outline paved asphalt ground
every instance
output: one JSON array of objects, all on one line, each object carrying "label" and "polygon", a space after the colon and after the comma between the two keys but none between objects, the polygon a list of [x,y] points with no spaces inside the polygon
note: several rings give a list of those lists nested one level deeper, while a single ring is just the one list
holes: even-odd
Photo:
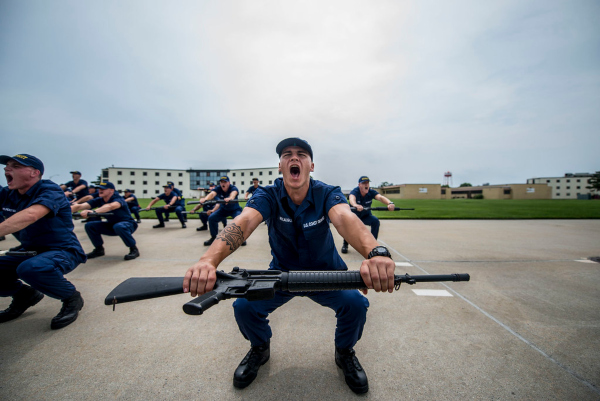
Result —
[{"label": "paved asphalt ground", "polygon": [[[60,302],[47,297],[18,319],[0,325],[0,399],[5,400],[298,400],[313,399],[334,400],[361,399],[488,400],[600,400],[600,264],[586,261],[587,257],[600,256],[600,220],[419,221],[415,220],[383,221],[379,241],[391,249],[399,274],[430,274],[471,273],[471,283],[427,283],[405,286],[393,294],[367,294],[371,305],[363,337],[356,347],[357,354],[368,375],[371,390],[363,397],[351,393],[334,361],[334,313],[303,298],[296,299],[270,315],[273,332],[271,360],[261,368],[257,380],[243,391],[232,387],[232,373],[250,347],[238,332],[231,308],[232,300],[224,301],[201,316],[187,316],[181,309],[189,294],[118,305],[115,311],[103,304],[104,297],[118,284],[129,277],[156,276],[181,276],[205,249],[202,244],[209,234],[195,231],[196,221],[191,221],[187,230],[172,220],[165,229],[152,230],[153,220],[144,220],[135,235],[142,256],[134,261],[123,261],[127,250],[118,237],[106,238],[107,256],[88,261],[67,276],[81,292],[86,302],[78,320],[62,330],[50,331],[50,319],[60,310]],[[270,260],[266,226],[261,224],[245,246],[220,265],[225,272],[236,266],[249,269],[265,269]],[[343,257],[351,269],[358,269],[362,258],[353,250]],[[86,251],[93,249],[80,222],[76,222],[76,231]],[[434,290],[447,296],[418,295],[415,290]],[[1,250],[18,244],[12,237],[0,243]],[[8,307],[11,298],[1,298],[0,309]],[[334,233],[339,250],[342,239]]]}]

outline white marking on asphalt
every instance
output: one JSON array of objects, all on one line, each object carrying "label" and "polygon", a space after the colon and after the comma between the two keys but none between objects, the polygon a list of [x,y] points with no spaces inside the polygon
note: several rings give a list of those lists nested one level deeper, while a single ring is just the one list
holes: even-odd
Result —
[{"label": "white marking on asphalt", "polygon": [[449,291],[443,290],[437,290],[417,289],[412,289],[412,290],[416,295],[421,296],[426,296],[447,297],[452,297],[453,295],[448,292]]},{"label": "white marking on asphalt", "polygon": [[598,263],[596,262],[591,260],[585,259],[583,260],[575,260],[576,262],[587,263]]},{"label": "white marking on asphalt", "polygon": [[413,266],[412,263],[404,262],[396,262],[395,265],[397,267],[411,267]]},{"label": "white marking on asphalt", "polygon": [[[451,292],[469,304],[513,335],[539,353],[547,359],[561,368],[596,393],[600,395],[600,389],[597,388],[574,371],[549,355],[509,327],[462,295],[442,282],[438,283],[447,288]],[[393,251],[408,262],[410,260],[399,252],[384,242],[379,240],[384,246]],[[430,274],[428,272],[413,262],[414,266],[426,274]]]}]

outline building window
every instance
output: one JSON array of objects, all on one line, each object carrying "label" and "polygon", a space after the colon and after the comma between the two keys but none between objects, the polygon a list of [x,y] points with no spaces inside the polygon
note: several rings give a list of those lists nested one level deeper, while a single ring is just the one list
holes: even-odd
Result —
[{"label": "building window", "polygon": [[131,180],[130,183],[130,185],[135,185],[135,181],[133,180]]},{"label": "building window", "polygon": [[567,179],[566,182],[569,183],[570,183],[570,179]]},{"label": "building window", "polygon": [[243,172],[241,172],[241,176],[244,176],[245,173]]},{"label": "building window", "polygon": [[263,175],[263,172],[261,171],[260,170],[259,175]]},{"label": "building window", "polygon": [[147,190],[145,188],[143,191],[143,194],[147,194]]},{"label": "building window", "polygon": [[122,175],[122,171],[117,171],[117,175]]},{"label": "building window", "polygon": [[567,197],[570,196],[570,193],[567,193],[566,195]]},{"label": "building window", "polygon": [[260,182],[259,180],[259,184],[262,185],[263,183],[262,179]]},{"label": "building window", "polygon": [[567,186],[566,189],[570,189],[570,186]]},{"label": "building window", "polygon": [[210,172],[206,172],[206,176],[209,177],[210,176]]},{"label": "building window", "polygon": [[546,180],[547,183],[550,183],[550,180]]},{"label": "building window", "polygon": [[143,181],[143,185],[147,185],[147,181]]},{"label": "building window", "polygon": [[244,194],[244,190],[241,190],[241,194]]},{"label": "building window", "polygon": [[108,178],[109,174],[108,175],[108,171],[104,170],[106,171],[103,171],[102,176],[103,174],[103,178]]},{"label": "building window", "polygon": [[135,171],[131,171],[130,174],[131,176],[135,176]]},{"label": "building window", "polygon": [[121,182],[123,181],[119,180],[116,182],[120,185],[123,183]]},{"label": "building window", "polygon": [[160,182],[159,181],[155,181],[155,185],[160,185]]},{"label": "building window", "polygon": [[579,186],[577,186],[577,189],[581,189],[581,187]]},{"label": "building window", "polygon": [[419,188],[419,193],[427,193],[428,191],[428,189],[424,187],[423,188]]},{"label": "building window", "polygon": [[272,180],[269,180],[269,184],[271,185],[272,184]]},{"label": "building window", "polygon": [[180,172],[178,175],[180,177],[184,176],[182,175],[184,174]]},{"label": "building window", "polygon": [[183,182],[178,182],[178,185],[183,186]]},{"label": "building window", "polygon": [[556,189],[560,189],[560,186],[557,186]]},{"label": "building window", "polygon": [[446,194],[446,189],[444,188],[441,189],[441,194],[444,195]]},{"label": "building window", "polygon": [[243,182],[242,180],[241,185],[244,185],[244,181]]},{"label": "building window", "polygon": [[235,171],[233,174],[232,172],[232,176],[235,177],[236,175]]},{"label": "building window", "polygon": [[147,172],[144,171],[143,174],[143,176],[147,176]]},{"label": "building window", "polygon": [[170,177],[171,176],[171,172],[167,172],[167,176]]},{"label": "building window", "polygon": [[504,195],[510,195],[511,191],[511,189],[504,189]]},{"label": "building window", "polygon": [[271,171],[269,171],[269,175],[272,175],[273,172]]},{"label": "building window", "polygon": [[255,174],[252,172],[250,172],[250,176],[253,176]]},{"label": "building window", "polygon": [[234,180],[233,183],[234,187],[236,184],[236,182]]},{"label": "building window", "polygon": [[577,179],[577,182],[580,182],[580,179]]},{"label": "building window", "polygon": [[158,194],[161,192],[158,190],[156,190],[155,193]]},{"label": "building window", "polygon": [[556,193],[556,196],[559,197],[560,195],[560,193]]},{"label": "building window", "polygon": [[155,172],[155,176],[157,176],[158,177],[160,173],[159,172]]}]

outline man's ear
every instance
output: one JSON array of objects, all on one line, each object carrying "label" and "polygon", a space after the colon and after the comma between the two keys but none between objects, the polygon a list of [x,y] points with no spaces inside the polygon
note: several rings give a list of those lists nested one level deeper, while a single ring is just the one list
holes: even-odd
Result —
[{"label": "man's ear", "polygon": [[311,168],[310,172],[314,172],[314,163],[311,163]]}]

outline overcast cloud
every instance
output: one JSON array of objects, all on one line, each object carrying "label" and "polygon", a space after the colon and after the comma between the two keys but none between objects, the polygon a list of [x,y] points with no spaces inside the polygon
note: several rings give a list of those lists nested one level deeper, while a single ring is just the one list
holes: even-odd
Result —
[{"label": "overcast cloud", "polygon": [[267,167],[278,165],[274,149],[280,139],[297,135],[311,142],[315,155],[315,178],[351,190],[360,175],[369,175],[374,183],[442,183],[444,171],[452,171],[454,183],[524,183],[527,178],[600,170],[598,161],[600,109],[600,4],[596,1],[350,1],[95,1],[0,1],[0,114],[1,154],[33,153],[46,164],[46,177],[60,183],[70,180],[69,170],[82,170],[85,179],[92,180],[107,166],[185,169]]}]

